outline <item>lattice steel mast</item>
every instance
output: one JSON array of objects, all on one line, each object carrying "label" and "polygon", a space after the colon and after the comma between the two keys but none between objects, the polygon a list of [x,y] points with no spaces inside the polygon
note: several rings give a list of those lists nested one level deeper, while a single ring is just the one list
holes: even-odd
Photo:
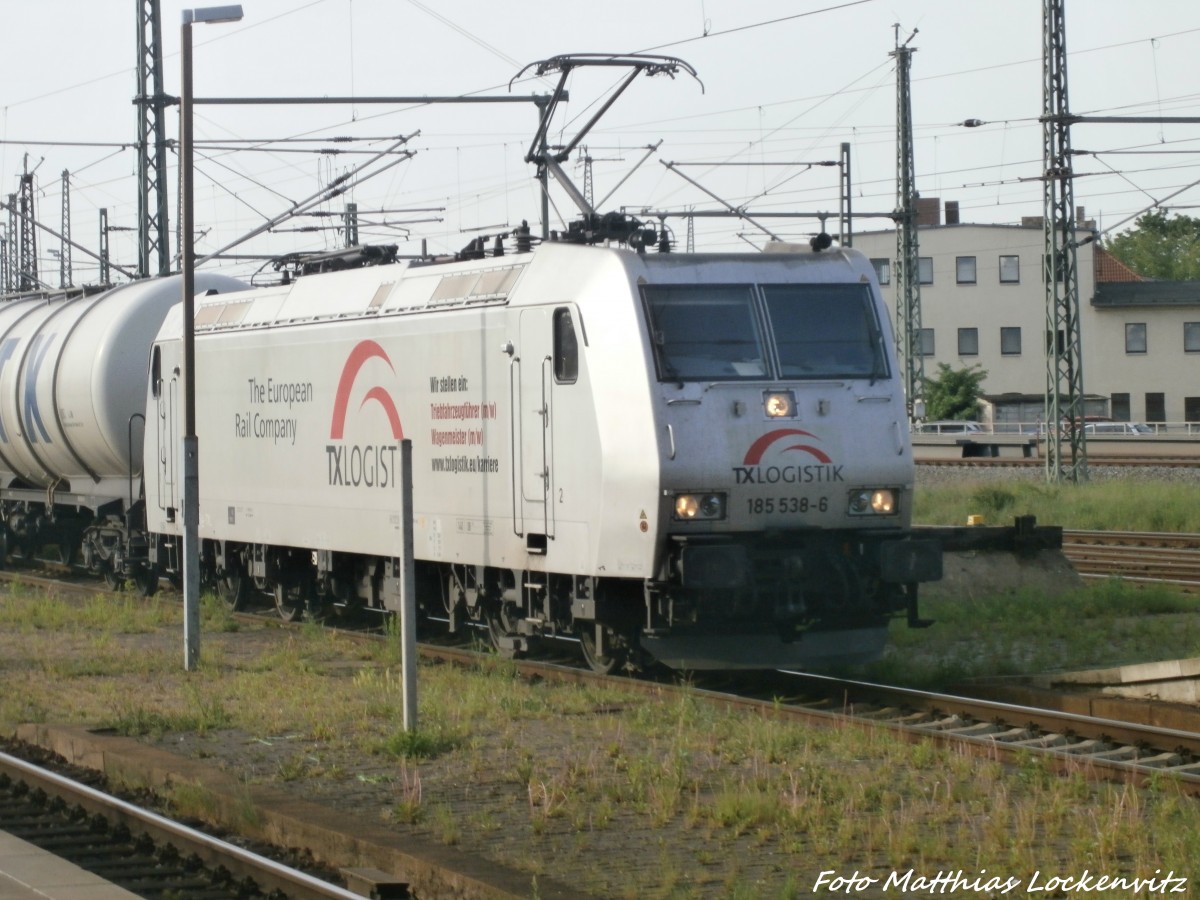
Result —
[{"label": "lattice steel mast", "polygon": [[917,223],[917,199],[911,111],[910,77],[911,55],[916,50],[908,45],[916,34],[915,29],[903,46],[898,44],[891,54],[897,60],[897,108],[896,117],[897,185],[895,220],[897,241],[895,278],[897,289],[895,322],[898,354],[904,371],[906,406],[910,422],[914,416],[916,400],[924,394],[924,363],[920,345],[921,317]]},{"label": "lattice steel mast", "polygon": [[8,292],[14,292],[18,290],[19,284],[19,227],[17,213],[17,199],[16,194],[9,194],[7,205],[8,213],[7,246],[7,269],[4,290]]},{"label": "lattice steel mast", "polygon": [[66,288],[71,287],[73,281],[72,260],[70,190],[69,171],[65,169],[62,172],[61,199],[60,252],[59,258],[60,264],[60,288]]},{"label": "lattice steel mast", "polygon": [[18,214],[20,218],[20,235],[17,289],[21,291],[36,290],[39,286],[35,216],[34,172],[28,171],[28,155],[25,155],[25,170],[20,179],[20,191],[18,205]]},{"label": "lattice steel mast", "polygon": [[1076,233],[1075,228],[1068,95],[1064,11],[1065,0],[1043,0],[1043,147],[1045,171],[1043,178],[1044,277],[1046,288],[1046,354],[1047,376],[1045,402],[1046,444],[1046,476],[1049,481],[1086,481],[1088,477],[1083,415],[1084,407]]},{"label": "lattice steel mast", "polygon": [[164,116],[166,107],[176,101],[163,93],[161,12],[159,0],[137,0],[139,29],[138,34],[138,94],[133,100],[138,109],[138,185],[139,258],[137,272],[139,277],[170,274],[171,269],[169,246],[168,192],[166,184],[166,144]]}]

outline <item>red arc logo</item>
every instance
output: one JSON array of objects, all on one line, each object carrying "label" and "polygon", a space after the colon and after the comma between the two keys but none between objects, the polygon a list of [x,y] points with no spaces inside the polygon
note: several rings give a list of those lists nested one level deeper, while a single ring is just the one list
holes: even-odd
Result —
[{"label": "red arc logo", "polygon": [[[343,438],[350,394],[358,374],[365,363],[373,358],[380,358],[394,374],[394,368],[387,354],[379,344],[372,340],[363,340],[354,347],[346,361],[340,377],[334,404],[330,438],[336,440]],[[402,425],[394,401],[382,386],[375,386],[367,391],[359,408],[363,408],[372,399],[382,407],[388,419],[393,437],[397,440],[403,439]]]},{"label": "red arc logo", "polygon": [[[749,466],[759,465],[768,448],[778,441],[794,437],[801,437],[819,440],[816,435],[800,429],[787,428],[774,430],[764,435],[755,441],[748,450],[744,460],[744,465]],[[831,458],[820,449],[808,444],[800,443],[780,448],[781,452],[797,450],[806,452],[822,463],[832,463]]]}]

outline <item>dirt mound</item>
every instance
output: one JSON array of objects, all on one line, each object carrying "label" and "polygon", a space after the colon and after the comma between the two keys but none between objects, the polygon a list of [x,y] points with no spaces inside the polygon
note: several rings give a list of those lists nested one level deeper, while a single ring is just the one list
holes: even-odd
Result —
[{"label": "dirt mound", "polygon": [[923,598],[967,599],[1013,593],[1028,589],[1055,595],[1079,588],[1083,583],[1082,578],[1060,550],[1040,550],[1027,554],[999,551],[974,550],[946,552],[943,559],[943,577],[941,581],[923,584],[920,591]]}]

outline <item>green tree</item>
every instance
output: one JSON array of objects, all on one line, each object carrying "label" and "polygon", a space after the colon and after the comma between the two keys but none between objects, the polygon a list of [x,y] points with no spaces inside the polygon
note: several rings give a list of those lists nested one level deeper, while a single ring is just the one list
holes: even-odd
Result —
[{"label": "green tree", "polygon": [[945,363],[939,363],[937,376],[923,378],[926,418],[930,420],[971,420],[977,418],[982,396],[982,384],[988,373],[977,365],[956,370]]},{"label": "green tree", "polygon": [[1132,229],[1121,233],[1107,241],[1104,246],[1115,257],[1135,272],[1143,277],[1161,280],[1200,280],[1200,218],[1179,215],[1169,218],[1164,212],[1154,211],[1140,216]]}]

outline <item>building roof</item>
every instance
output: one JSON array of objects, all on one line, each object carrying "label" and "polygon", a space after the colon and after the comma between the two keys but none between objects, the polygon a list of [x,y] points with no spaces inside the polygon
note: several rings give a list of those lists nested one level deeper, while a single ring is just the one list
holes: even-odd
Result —
[{"label": "building roof", "polygon": [[1141,282],[1145,280],[1101,246],[1097,246],[1094,251],[1095,280],[1097,284],[1117,282]]}]

